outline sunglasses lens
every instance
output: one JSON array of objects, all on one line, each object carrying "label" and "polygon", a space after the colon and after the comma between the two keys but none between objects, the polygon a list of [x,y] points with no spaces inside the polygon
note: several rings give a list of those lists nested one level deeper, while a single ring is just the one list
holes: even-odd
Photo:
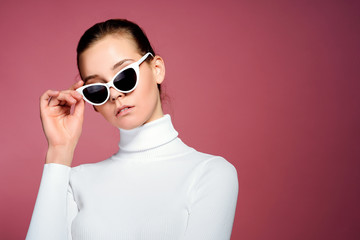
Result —
[{"label": "sunglasses lens", "polygon": [[106,101],[108,95],[108,91],[106,87],[101,85],[91,85],[83,90],[83,93],[86,98],[90,101],[96,104],[99,104],[105,102],[105,99]]},{"label": "sunglasses lens", "polygon": [[133,68],[129,68],[119,73],[114,80],[114,82],[113,83],[116,88],[121,91],[128,91],[133,90],[136,84],[137,78],[135,70]]}]

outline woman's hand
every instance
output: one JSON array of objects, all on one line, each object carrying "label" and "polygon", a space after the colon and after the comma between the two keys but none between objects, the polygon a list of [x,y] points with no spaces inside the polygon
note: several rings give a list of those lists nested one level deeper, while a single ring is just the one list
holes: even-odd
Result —
[{"label": "woman's hand", "polygon": [[[46,159],[46,163],[57,163],[71,166],[74,151],[82,131],[82,127],[84,115],[84,102],[82,99],[82,95],[75,91],[75,90],[83,85],[83,81],[80,81],[71,86],[69,90],[57,91],[48,90],[40,97],[40,109],[42,125],[48,144],[48,150]],[[71,108],[74,104],[74,110],[71,115]]]}]

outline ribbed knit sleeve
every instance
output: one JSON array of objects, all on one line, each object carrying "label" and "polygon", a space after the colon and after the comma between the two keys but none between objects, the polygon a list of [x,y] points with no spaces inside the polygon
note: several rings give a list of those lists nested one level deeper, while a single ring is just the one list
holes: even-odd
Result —
[{"label": "ribbed knit sleeve", "polygon": [[198,239],[205,240],[226,240],[230,239],[234,218],[238,192],[238,184],[237,173],[234,166],[221,157],[215,157],[204,162],[198,172],[198,178],[194,187],[193,188],[191,197],[189,218],[184,240],[189,240]]},{"label": "ribbed knit sleeve", "polygon": [[71,240],[71,235],[70,231],[71,225],[71,221],[77,212],[76,204],[72,196],[71,188],[70,188],[69,183],[71,168],[60,164],[51,163],[44,165],[43,173],[38,194],[30,224],[26,238],[26,240],[67,240],[65,239]]}]

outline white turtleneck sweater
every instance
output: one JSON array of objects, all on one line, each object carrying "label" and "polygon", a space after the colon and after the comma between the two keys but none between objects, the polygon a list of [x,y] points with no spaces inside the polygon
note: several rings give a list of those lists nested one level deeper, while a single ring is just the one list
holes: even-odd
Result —
[{"label": "white turtleneck sweater", "polygon": [[115,240],[171,240],[175,239],[190,240],[221,240],[230,239],[238,193],[238,183],[236,169],[222,157],[201,153],[187,146],[178,138],[178,134],[173,127],[170,116],[166,115],[161,118],[131,130],[120,129],[119,151],[108,159],[97,163],[81,165],[73,168],[55,163],[45,164],[38,194],[26,240],[89,240],[94,239]]}]

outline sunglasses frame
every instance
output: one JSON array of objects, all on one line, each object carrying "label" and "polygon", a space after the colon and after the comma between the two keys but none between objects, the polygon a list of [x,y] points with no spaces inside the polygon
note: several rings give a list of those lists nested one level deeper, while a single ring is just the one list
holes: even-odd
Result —
[{"label": "sunglasses frame", "polygon": [[[153,58],[154,57],[152,53],[148,52],[142,57],[137,61],[127,66],[116,73],[112,80],[106,83],[96,83],[85,85],[75,90],[81,94],[82,94],[84,100],[90,104],[97,106],[99,106],[105,104],[108,100],[110,96],[110,87],[112,87],[116,90],[123,93],[128,93],[133,91],[137,87],[139,80],[139,68],[140,64],[144,62],[148,57],[150,54]],[[136,81],[135,85],[132,89],[125,91],[119,89],[114,85],[114,81],[118,75],[130,68],[131,68],[135,71],[136,77]],[[87,99],[83,93],[83,89],[96,85],[105,86],[107,90],[107,95],[106,100],[105,100],[101,103],[94,103]]]}]

